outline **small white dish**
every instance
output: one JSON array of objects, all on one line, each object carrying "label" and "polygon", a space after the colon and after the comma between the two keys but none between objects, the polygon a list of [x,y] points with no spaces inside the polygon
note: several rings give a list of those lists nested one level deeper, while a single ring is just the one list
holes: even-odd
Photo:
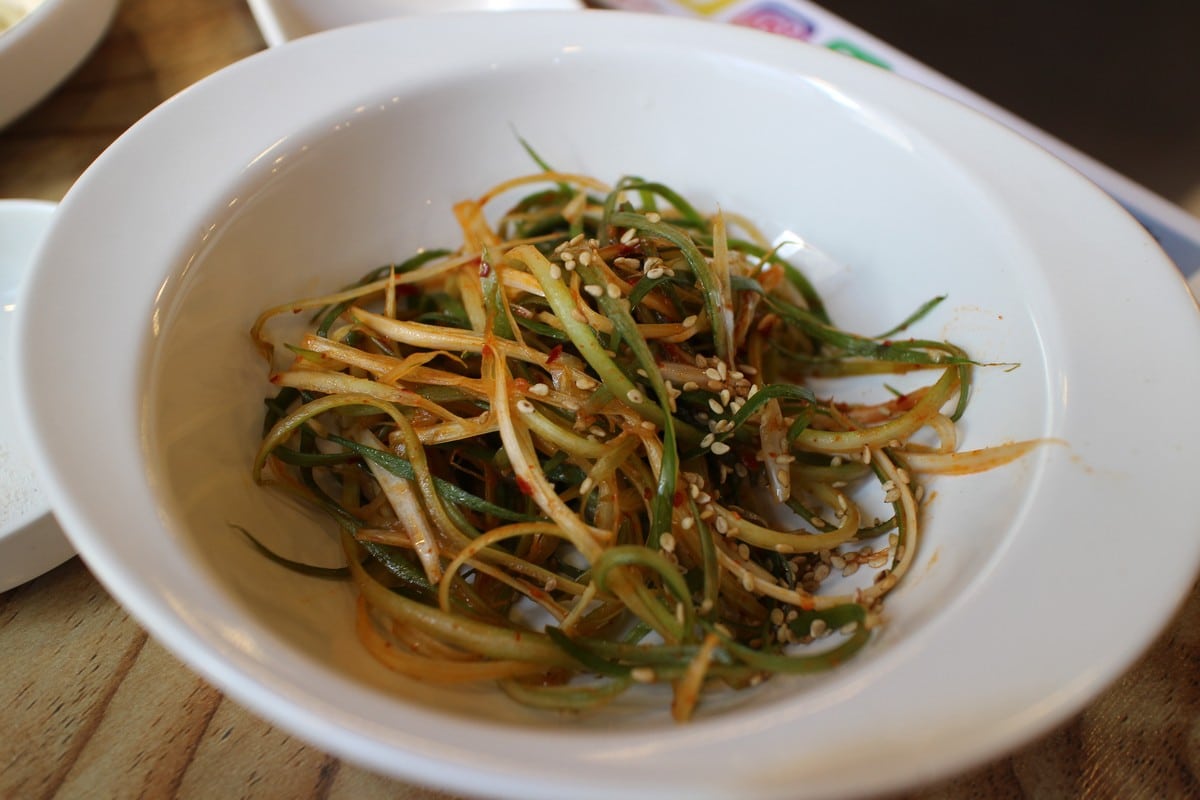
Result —
[{"label": "small white dish", "polygon": [[[331,31],[254,55],[193,86],[130,129],[71,187],[24,292],[17,333],[21,410],[54,511],[93,572],[155,638],[237,701],[327,751],[379,771],[465,793],[529,798],[722,798],[790,800],[900,791],[994,757],[1061,723],[1119,677],[1154,640],[1193,584],[1200,559],[1200,520],[1189,506],[1200,428],[1187,425],[1200,389],[1200,317],[1178,271],[1140,225],[1084,178],[1029,142],[945,98],[850,58],[757,31],[661,16],[607,12],[424,15]],[[827,299],[835,319],[852,330],[879,330],[938,294],[949,294],[945,312],[921,322],[921,334],[952,339],[984,362],[1020,363],[1018,370],[980,369],[961,448],[1035,437],[1064,440],[1004,469],[938,481],[918,566],[888,604],[889,622],[859,657],[824,675],[773,679],[676,727],[659,703],[616,706],[576,719],[525,712],[488,687],[460,690],[407,681],[374,662],[354,636],[352,588],[296,575],[255,554],[229,525],[244,525],[289,557],[328,565],[340,557],[326,525],[252,483],[250,468],[261,427],[266,370],[246,333],[261,309],[346,282],[405,253],[458,241],[450,204],[533,167],[517,133],[557,167],[612,180],[629,173],[664,181],[700,206],[741,211],[771,236],[791,228],[851,270]]]},{"label": "small white dish", "polygon": [[325,0],[248,0],[249,7],[268,46],[274,47],[305,35],[348,25],[416,14],[451,12],[533,10],[579,10],[585,7],[580,0],[340,0],[336,3]]},{"label": "small white dish", "polygon": [[91,51],[108,27],[117,6],[117,0],[0,0],[16,11],[12,15],[15,20],[10,26],[0,31],[0,129],[17,118],[51,92],[78,66]]},{"label": "small white dish", "polygon": [[0,592],[7,591],[40,575],[71,557],[74,552],[54,518],[26,456],[15,422],[13,373],[11,365],[12,333],[20,283],[32,262],[37,248],[51,225],[56,204],[44,201],[26,200],[0,200],[0,375],[3,379],[0,395]]}]

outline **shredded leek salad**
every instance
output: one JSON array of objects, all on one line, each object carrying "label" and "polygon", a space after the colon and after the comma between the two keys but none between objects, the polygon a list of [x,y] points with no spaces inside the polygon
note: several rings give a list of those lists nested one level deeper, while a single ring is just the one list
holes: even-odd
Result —
[{"label": "shredded leek salad", "polygon": [[[751,686],[776,673],[805,673],[832,668],[859,651],[882,620],[882,602],[912,568],[921,530],[922,476],[983,470],[1020,456],[1030,443],[957,452],[955,422],[965,413],[974,363],[953,343],[895,337],[939,302],[935,299],[882,336],[861,336],[837,328],[806,277],[778,256],[750,222],[728,213],[705,216],[665,185],[628,177],[615,184],[548,170],[505,182],[453,209],[463,235],[457,250],[425,250],[404,262],[379,268],[338,292],[269,309],[257,321],[251,334],[270,361],[274,356],[265,329],[275,317],[311,314],[309,332],[285,345],[292,362],[276,372],[253,475],[322,509],[338,524],[348,567],[324,569],[290,561],[250,539],[264,553],[298,570],[352,580],[359,592],[357,632],[374,657],[404,675],[435,682],[497,682],[513,699],[540,708],[581,710],[605,703],[639,682],[670,685],[674,718],[686,721],[709,690]],[[930,374],[924,387],[869,404],[837,403],[805,386],[810,377],[869,376],[916,371]],[[492,225],[499,197],[522,197]]]}]

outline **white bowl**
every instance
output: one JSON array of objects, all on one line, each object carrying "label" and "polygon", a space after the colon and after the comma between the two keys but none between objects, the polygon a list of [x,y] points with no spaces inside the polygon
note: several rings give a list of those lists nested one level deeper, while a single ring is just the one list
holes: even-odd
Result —
[{"label": "white bowl", "polygon": [[[905,787],[967,767],[1048,729],[1089,701],[1151,643],[1192,583],[1200,555],[1200,524],[1188,505],[1200,430],[1184,423],[1200,390],[1200,318],[1181,278],[1152,240],[1109,198],[1043,151],[939,96],[843,56],[738,27],[609,12],[418,17],[318,34],[249,58],[194,86],[135,125],[71,188],[27,290],[19,326],[22,408],[58,516],[85,560],[114,595],[169,649],[241,703],[328,751],[380,771],[464,792],[521,797],[825,797]],[[325,526],[250,482],[265,374],[246,332],[260,309],[337,285],[418,248],[457,241],[449,204],[532,167],[515,136],[527,138],[553,165],[610,179],[637,173],[670,183],[702,207],[740,210],[772,233],[793,228],[851,269],[827,294],[835,316],[849,329],[878,330],[937,293],[951,298],[918,332],[959,341],[981,361],[1020,362],[1018,370],[981,369],[962,447],[1040,436],[1064,439],[1003,470],[939,481],[917,570],[889,604],[890,622],[858,658],[821,677],[772,680],[675,727],[663,711],[631,702],[574,720],[522,711],[491,690],[452,690],[411,683],[377,666],[354,639],[350,589],[294,575],[253,553],[228,525],[246,525],[293,558],[336,563],[339,553]]]},{"label": "white bowl", "polygon": [[35,252],[50,227],[56,204],[44,201],[0,199],[0,376],[4,377],[0,391],[0,592],[6,591],[40,575],[71,557],[74,553],[53,516],[19,436],[15,419],[15,394],[12,359],[14,322],[20,285],[32,264]]},{"label": "white bowl", "polygon": [[28,12],[7,29],[0,31],[0,127],[7,125],[47,95],[83,61],[107,29],[117,6],[117,0],[14,0],[13,5]]}]

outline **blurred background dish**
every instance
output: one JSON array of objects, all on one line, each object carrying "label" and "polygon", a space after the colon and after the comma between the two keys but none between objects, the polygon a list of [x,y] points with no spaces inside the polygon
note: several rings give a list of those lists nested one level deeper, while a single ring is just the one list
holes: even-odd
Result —
[{"label": "blurred background dish", "polygon": [[0,0],[8,4],[5,19],[10,25],[0,32],[0,127],[7,125],[47,95],[82,62],[107,29],[117,6],[117,0]]},{"label": "blurred background dish", "polygon": [[552,10],[577,10],[585,7],[581,0],[340,0],[333,2],[326,0],[247,0],[251,10],[267,44],[273,47],[306,35],[342,26],[414,14],[473,11]]},{"label": "blurred background dish", "polygon": [[27,200],[0,200],[0,593],[41,575],[71,557],[74,552],[54,518],[29,461],[15,422],[13,402],[15,391],[11,362],[12,332],[20,284],[53,218],[55,203]]}]

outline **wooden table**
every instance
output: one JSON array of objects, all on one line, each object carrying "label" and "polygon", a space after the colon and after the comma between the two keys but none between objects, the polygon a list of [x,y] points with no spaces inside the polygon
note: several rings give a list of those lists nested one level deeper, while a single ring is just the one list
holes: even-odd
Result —
[{"label": "wooden table", "polygon": [[[0,596],[0,798],[98,797],[406,798],[432,800],[446,795],[380,777],[326,755],[247,713],[176,661],[123,612],[76,558],[45,576]],[[0,196],[60,199],[79,174],[120,133],[163,100],[216,69],[263,48],[263,42],[243,1],[235,0],[126,0],[110,32],[84,66],[44,103],[0,134]],[[1020,751],[944,783],[906,796],[916,798],[1200,797],[1200,592],[1194,593],[1148,655],[1077,718]]]}]

